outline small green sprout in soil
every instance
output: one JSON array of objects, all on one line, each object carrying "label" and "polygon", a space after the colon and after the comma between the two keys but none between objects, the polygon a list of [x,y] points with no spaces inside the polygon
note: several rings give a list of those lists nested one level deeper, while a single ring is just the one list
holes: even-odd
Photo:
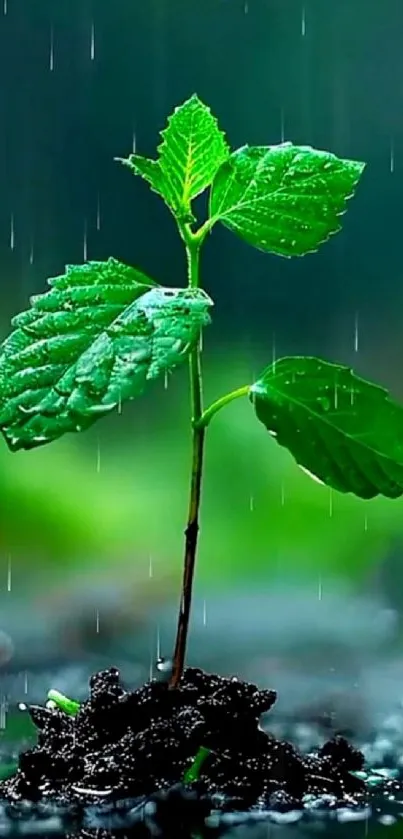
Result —
[{"label": "small green sprout in soil", "polygon": [[210,753],[211,750],[203,746],[199,748],[199,749],[191,765],[184,775],[183,780],[185,784],[191,783],[198,780],[200,775],[201,768],[204,762]]},{"label": "small green sprout in soil", "polygon": [[[13,331],[0,347],[0,429],[11,451],[26,450],[50,443],[68,432],[84,431],[126,401],[138,398],[154,380],[165,377],[186,361],[189,367],[192,445],[190,461],[188,513],[185,531],[183,578],[171,674],[163,687],[165,699],[183,685],[186,651],[199,532],[199,520],[206,435],[213,417],[237,398],[248,397],[253,413],[279,445],[287,449],[301,468],[328,487],[368,500],[380,494],[393,499],[403,495],[403,408],[381,387],[362,378],[347,366],[317,357],[298,356],[281,358],[268,364],[255,382],[243,383],[205,408],[203,400],[202,331],[210,324],[213,301],[202,285],[201,254],[215,226],[220,225],[251,246],[266,253],[289,258],[311,254],[341,229],[341,219],[364,171],[365,163],[340,158],[329,152],[287,142],[270,146],[244,146],[233,151],[209,108],[194,94],[170,115],[155,160],[134,153],[119,161],[135,176],[140,176],[165,203],[173,216],[186,255],[187,281],[182,287],[163,287],[141,270],[114,259],[67,266],[65,273],[48,280],[49,290],[30,299],[31,307],[12,319]],[[51,701],[80,725],[82,707],[52,691]],[[195,214],[194,199],[209,190],[207,218],[200,221]],[[200,741],[192,753],[208,747]]]},{"label": "small green sprout in soil", "polygon": [[75,715],[79,711],[80,707],[80,703],[74,700],[70,699],[55,689],[48,690],[48,699],[47,706],[57,708],[67,714],[71,715]]}]

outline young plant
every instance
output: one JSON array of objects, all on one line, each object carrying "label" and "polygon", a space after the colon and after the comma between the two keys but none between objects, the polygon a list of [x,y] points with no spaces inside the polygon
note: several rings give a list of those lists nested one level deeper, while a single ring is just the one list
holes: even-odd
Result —
[{"label": "young plant", "polygon": [[[177,687],[184,665],[197,546],[205,435],[215,413],[238,397],[248,396],[256,415],[281,446],[286,447],[299,465],[329,487],[367,499],[380,494],[394,499],[403,493],[403,410],[382,388],[361,379],[350,368],[313,357],[286,357],[270,364],[256,381],[223,396],[204,410],[203,405],[200,332],[210,321],[211,297],[201,288],[200,257],[203,244],[217,222],[257,249],[284,257],[301,256],[314,251],[340,229],[340,219],[365,167],[361,162],[340,159],[331,153],[289,143],[272,146],[245,146],[233,152],[209,109],[194,95],[170,116],[155,160],[133,154],[121,161],[134,175],[140,175],[165,202],[175,219],[187,256],[187,285],[182,288],[163,288],[139,270],[113,259],[65,268],[67,273],[49,280],[50,291],[31,298],[31,308],[12,319],[14,330],[0,347],[0,427],[10,450],[30,449],[51,442],[67,432],[84,430],[125,401],[141,395],[149,382],[167,374],[188,358],[190,379],[192,442],[189,507],[185,536],[183,581],[170,687]],[[198,226],[192,201],[209,188],[208,218]]]}]

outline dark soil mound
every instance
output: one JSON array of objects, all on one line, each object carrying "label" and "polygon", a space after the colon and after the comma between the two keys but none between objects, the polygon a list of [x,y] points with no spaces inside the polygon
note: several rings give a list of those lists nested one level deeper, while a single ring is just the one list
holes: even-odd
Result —
[{"label": "dark soil mound", "polygon": [[363,769],[364,756],[341,737],[333,738],[314,754],[302,756],[291,744],[278,740],[260,728],[258,718],[272,707],[276,699],[275,691],[263,690],[235,678],[227,679],[192,668],[186,669],[178,689],[170,691],[166,683],[152,681],[133,691],[126,691],[120,681],[119,672],[112,668],[94,675],[90,681],[90,696],[75,716],[37,706],[30,706],[29,711],[39,732],[37,747],[20,755],[18,774],[0,784],[0,795],[9,801],[54,801],[67,804],[143,797],[169,788],[183,780],[201,746],[210,750],[191,788],[206,800],[217,800],[222,795],[226,810],[299,808],[304,795],[333,795],[341,807],[363,804],[366,787],[352,772]]}]

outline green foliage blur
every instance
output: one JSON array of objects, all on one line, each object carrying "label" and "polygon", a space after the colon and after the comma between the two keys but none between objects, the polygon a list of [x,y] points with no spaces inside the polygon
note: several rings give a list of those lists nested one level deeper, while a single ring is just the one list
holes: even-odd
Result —
[{"label": "green foliage blur", "polygon": [[[124,581],[145,578],[150,561],[173,592],[181,576],[183,530],[187,511],[190,434],[186,368],[170,378],[167,388],[157,384],[144,399],[131,403],[84,434],[69,435],[48,447],[12,455],[4,443],[0,447],[0,551],[3,577],[10,557],[15,561],[28,592],[45,578],[48,586],[59,580],[67,585],[69,578],[89,571],[112,574]],[[264,581],[341,576],[356,586],[368,568],[377,563],[401,529],[401,502],[378,499],[367,503],[316,484],[296,466],[290,455],[272,440],[255,418],[248,399],[233,403],[214,418],[208,432],[197,583],[215,589],[244,581]],[[205,364],[206,404],[228,390],[254,380],[249,366],[221,353],[219,364],[208,358]]]}]

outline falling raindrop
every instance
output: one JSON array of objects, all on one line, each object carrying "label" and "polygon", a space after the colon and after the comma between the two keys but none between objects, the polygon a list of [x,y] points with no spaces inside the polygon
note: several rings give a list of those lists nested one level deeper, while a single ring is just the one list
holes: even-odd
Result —
[{"label": "falling raindrop", "polygon": [[8,0],[4,0],[3,11],[5,16],[6,15],[8,14]]},{"label": "falling raindrop", "polygon": [[96,223],[96,227],[97,231],[99,231],[101,227],[101,219],[100,200],[100,196],[98,192],[97,199],[97,204]]},{"label": "falling raindrop", "polygon": [[149,680],[152,681],[153,679],[153,669],[154,665],[153,654],[151,654],[150,661],[149,676]]},{"label": "falling raindrop", "polygon": [[53,26],[52,24],[50,31],[50,41],[49,62],[49,68],[50,72],[53,72],[54,68],[54,31]]},{"label": "falling raindrop", "polygon": [[244,14],[247,15],[249,11],[249,7],[248,2],[245,2],[244,7]]},{"label": "falling raindrop", "polygon": [[15,229],[14,218],[14,214],[11,214],[10,221],[10,249],[14,251],[15,243]]},{"label": "falling raindrop", "polygon": [[161,658],[161,652],[160,633],[160,628],[158,624],[157,629],[157,643],[156,647],[157,653],[157,660],[160,660]]},{"label": "falling raindrop", "polygon": [[156,662],[156,667],[160,676],[159,681],[167,682],[172,674],[173,667],[172,665],[172,661],[163,657],[159,656]]},{"label": "falling raindrop", "polygon": [[249,504],[250,512],[253,512],[254,510],[254,498],[252,494],[250,495]]},{"label": "falling raindrop", "polygon": [[334,390],[334,409],[337,410],[338,406],[338,386],[336,382]]},{"label": "falling raindrop", "polygon": [[10,555],[8,559],[7,578],[7,591],[11,593],[12,580],[12,576],[11,565],[12,565],[11,561],[11,557]]},{"label": "falling raindrop", "polygon": [[91,32],[90,53],[90,57],[91,61],[94,61],[95,57],[95,29],[94,22],[92,22],[91,27]]},{"label": "falling raindrop", "polygon": [[204,598],[203,603],[203,626],[206,626],[207,624],[207,612],[206,601]]},{"label": "falling raindrop", "polygon": [[285,502],[285,489],[284,484],[285,483],[281,482],[281,506],[284,506]]},{"label": "falling raindrop", "polygon": [[306,12],[305,7],[302,8],[301,25],[301,33],[302,37],[305,37],[306,33]]},{"label": "falling raindrop", "polygon": [[366,513],[364,516],[364,531],[367,532],[368,528],[368,516]]},{"label": "falling raindrop", "polygon": [[34,261],[34,245],[33,236],[31,239],[30,248],[29,261],[30,265],[32,265]]},{"label": "falling raindrop", "polygon": [[202,352],[203,350],[203,334],[201,331],[199,339],[199,351]]},{"label": "falling raindrop", "polygon": [[98,437],[97,444],[97,453],[96,468],[97,474],[100,474],[101,470],[101,454],[100,441]]},{"label": "falling raindrop", "polygon": [[149,578],[152,578],[153,576],[153,561],[151,555],[149,558]]},{"label": "falling raindrop", "polygon": [[358,352],[359,341],[358,336],[358,314],[357,312],[355,316],[354,337],[354,352]]},{"label": "falling raindrop", "polygon": [[329,515],[331,519],[333,515],[333,491],[331,487],[329,490]]},{"label": "falling raindrop", "polygon": [[87,221],[85,218],[84,222],[84,226],[83,245],[83,256],[84,262],[86,262],[88,258],[88,228]]},{"label": "falling raindrop", "polygon": [[24,676],[24,692],[26,696],[28,693],[28,675],[27,671],[25,671]]},{"label": "falling raindrop", "polygon": [[96,613],[96,633],[99,634],[100,628],[100,619],[99,610],[97,610]]},{"label": "falling raindrop", "polygon": [[390,141],[390,171],[393,175],[394,172],[395,166],[395,156],[394,141],[393,136]]},{"label": "falling raindrop", "polygon": [[5,729],[6,727],[6,723],[7,705],[6,700],[4,696],[1,697],[0,706],[0,729]]},{"label": "falling raindrop", "polygon": [[321,601],[322,599],[322,579],[320,575],[319,574],[318,583],[318,600]]},{"label": "falling raindrop", "polygon": [[121,415],[122,413],[122,403],[121,392],[119,392],[118,406],[117,409],[118,414]]},{"label": "falling raindrop", "polygon": [[274,371],[275,369],[277,357],[276,354],[276,338],[275,333],[273,333],[272,342],[272,363]]},{"label": "falling raindrop", "polygon": [[164,378],[164,389],[167,390],[168,388],[168,371],[165,371]]},{"label": "falling raindrop", "polygon": [[281,143],[284,143],[285,139],[285,118],[284,109],[282,106],[281,110],[280,119],[280,131]]},{"label": "falling raindrop", "polygon": [[135,130],[133,130],[132,141],[132,153],[135,154],[136,154],[136,149],[137,145],[136,140],[136,135]]}]

